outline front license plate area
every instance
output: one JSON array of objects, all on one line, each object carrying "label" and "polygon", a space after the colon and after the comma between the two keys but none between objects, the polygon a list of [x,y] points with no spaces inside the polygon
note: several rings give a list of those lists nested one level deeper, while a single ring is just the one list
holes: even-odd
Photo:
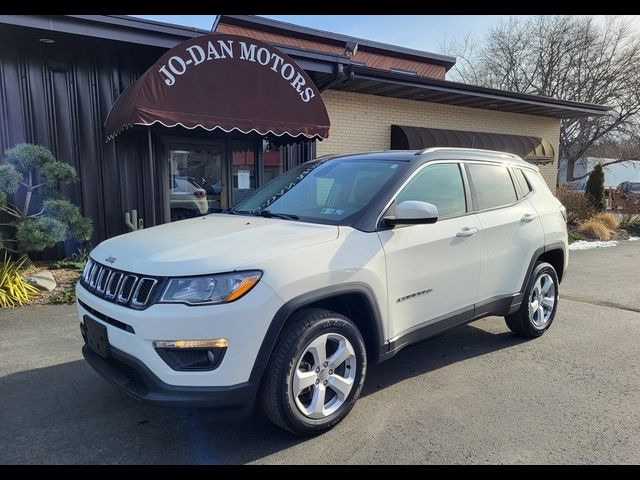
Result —
[{"label": "front license plate area", "polygon": [[88,346],[96,353],[104,358],[109,357],[109,344],[106,326],[103,325],[86,315],[84,315],[83,319],[85,327],[86,339]]}]

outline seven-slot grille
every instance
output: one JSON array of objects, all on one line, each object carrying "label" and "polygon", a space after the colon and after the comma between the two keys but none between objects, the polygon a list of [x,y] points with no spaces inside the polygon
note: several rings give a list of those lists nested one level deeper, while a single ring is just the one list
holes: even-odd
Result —
[{"label": "seven-slot grille", "polygon": [[116,270],[98,263],[91,259],[87,262],[80,281],[83,286],[96,295],[106,300],[135,308],[142,308],[147,306],[158,283],[158,279],[156,278],[129,273]]}]

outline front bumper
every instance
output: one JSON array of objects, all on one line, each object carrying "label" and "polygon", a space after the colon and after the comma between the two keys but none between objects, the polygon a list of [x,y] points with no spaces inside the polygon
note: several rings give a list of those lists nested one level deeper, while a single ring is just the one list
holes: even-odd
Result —
[{"label": "front bumper", "polygon": [[[136,399],[157,406],[215,408],[225,419],[234,420],[245,417],[251,413],[257,393],[259,382],[251,380],[237,385],[221,387],[194,387],[169,385],[161,380],[139,360],[134,357],[111,346],[109,352],[109,357],[103,358],[94,352],[85,344],[82,350],[83,355],[92,368],[110,383]],[[261,377],[260,372],[255,372],[257,378]]]},{"label": "front bumper", "polygon": [[[78,283],[76,289],[78,318],[82,324],[85,315],[103,325],[107,330],[108,341],[110,346],[137,359],[166,385],[186,387],[228,387],[248,382],[253,374],[253,369],[265,366],[256,362],[257,355],[272,319],[282,302],[265,283],[260,282],[247,296],[230,304],[192,307],[178,304],[155,304],[144,310],[136,310],[112,303],[93,295]],[[153,346],[153,341],[190,340],[201,340],[223,338],[228,340],[229,346],[220,365],[211,371],[181,371],[173,369],[159,354]]]}]

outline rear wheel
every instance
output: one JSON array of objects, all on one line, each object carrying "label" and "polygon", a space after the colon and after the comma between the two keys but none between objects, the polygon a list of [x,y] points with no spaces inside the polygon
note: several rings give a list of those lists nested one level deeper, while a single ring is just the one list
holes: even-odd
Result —
[{"label": "rear wheel", "polygon": [[515,333],[528,337],[539,337],[551,326],[555,316],[558,304],[558,291],[559,283],[556,271],[551,264],[544,262],[538,262],[533,270],[524,293],[523,301],[518,311],[505,317],[508,328]]},{"label": "rear wheel", "polygon": [[360,394],[366,373],[366,351],[362,336],[358,329],[347,317],[331,311],[319,309],[308,309],[296,313],[280,338],[266,371],[260,399],[265,413],[273,422],[297,435],[315,435],[330,429],[342,420],[350,411]]}]

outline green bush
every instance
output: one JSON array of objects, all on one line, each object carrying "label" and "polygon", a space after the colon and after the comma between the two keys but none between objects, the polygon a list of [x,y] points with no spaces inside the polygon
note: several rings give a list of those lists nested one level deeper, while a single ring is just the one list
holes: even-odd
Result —
[{"label": "green bush", "polygon": [[54,270],[61,269],[69,269],[82,271],[85,267],[86,261],[77,261],[69,258],[65,258],[65,259],[54,262],[49,268]]},{"label": "green bush", "polygon": [[76,287],[72,286],[61,292],[61,293],[57,294],[50,298],[49,303],[54,304],[71,304],[75,302],[76,298],[75,292],[75,288]]},{"label": "green bush", "polygon": [[6,194],[12,194],[16,192],[19,186],[19,182],[22,180],[22,176],[12,165],[6,164],[2,164],[0,167],[0,191]]},{"label": "green bush", "polygon": [[620,229],[621,228],[625,230],[632,236],[640,236],[640,220],[635,220],[635,221],[624,223],[620,225]]},{"label": "green bush", "polygon": [[576,241],[583,240],[585,239],[585,237],[575,230],[569,229],[568,232],[568,238],[569,244],[570,244]]},{"label": "green bush", "polygon": [[67,237],[70,237],[77,241],[83,241],[87,240],[91,237],[93,230],[92,223],[90,219],[81,216],[79,207],[65,200],[55,200],[51,199],[43,202],[43,212],[46,216],[64,223],[68,228],[68,233]]},{"label": "green bush", "polygon": [[606,201],[604,193],[604,174],[602,166],[598,163],[590,174],[586,185],[585,196],[592,208],[597,212],[601,212],[606,210]]},{"label": "green bush", "polygon": [[[8,214],[11,220],[3,225],[5,232],[0,232],[0,248],[14,252],[37,252],[53,246],[60,242],[70,239],[80,242],[87,242],[91,237],[94,230],[90,219],[82,216],[79,207],[62,198],[60,193],[50,188],[58,183],[69,184],[78,180],[77,173],[73,166],[55,159],[51,151],[41,146],[23,143],[5,151],[4,163],[0,165],[0,211]],[[10,202],[10,195],[23,194],[20,207]],[[13,236],[7,235],[7,231],[14,231]]]},{"label": "green bush", "polygon": [[41,251],[47,248],[55,246],[59,242],[64,241],[67,237],[67,227],[64,223],[52,218],[44,217],[36,219],[27,219],[17,225],[16,233],[16,237],[22,251]]}]

